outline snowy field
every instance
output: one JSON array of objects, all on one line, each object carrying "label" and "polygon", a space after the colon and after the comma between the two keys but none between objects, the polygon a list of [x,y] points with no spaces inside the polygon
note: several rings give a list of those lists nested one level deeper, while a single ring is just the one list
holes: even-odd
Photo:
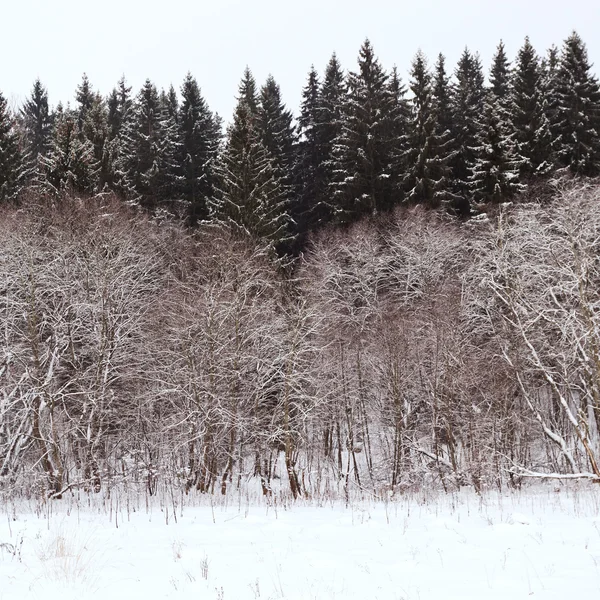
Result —
[{"label": "snowy field", "polygon": [[298,599],[378,600],[501,599],[538,598],[543,599],[600,598],[600,490],[570,490],[551,486],[524,493],[487,494],[482,498],[468,491],[452,495],[404,498],[390,503],[357,501],[347,508],[344,504],[269,506],[239,499],[232,505],[189,505],[193,500],[125,499],[65,500],[44,505],[3,503],[0,525],[0,600],[118,598],[178,598],[215,600]]}]

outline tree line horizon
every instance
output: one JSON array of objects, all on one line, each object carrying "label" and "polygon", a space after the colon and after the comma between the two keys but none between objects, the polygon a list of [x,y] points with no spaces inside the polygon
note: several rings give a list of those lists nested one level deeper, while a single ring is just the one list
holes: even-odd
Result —
[{"label": "tree line horizon", "polygon": [[381,65],[368,38],[360,48],[356,70],[344,71],[334,52],[321,77],[313,66],[307,78],[297,119],[282,100],[280,87],[271,75],[260,88],[247,67],[239,84],[236,109],[225,131],[221,117],[211,111],[195,78],[188,72],[178,94],[174,87],[159,91],[149,78],[135,96],[123,76],[107,97],[95,89],[85,73],[75,92],[75,106],[59,104],[51,111],[45,86],[37,79],[27,100],[13,113],[0,92],[0,201],[16,201],[31,190],[53,198],[65,193],[92,195],[109,191],[152,212],[164,211],[193,225],[210,220],[228,224],[268,244],[277,255],[295,255],[305,247],[309,235],[327,224],[348,225],[366,215],[390,211],[399,205],[422,205],[466,217],[490,205],[525,197],[527,189],[539,190],[551,179],[567,175],[593,177],[600,173],[600,85],[591,70],[584,41],[574,31],[559,48],[553,46],[541,57],[526,38],[511,64],[502,41],[497,47],[487,79],[479,55],[466,48],[452,72],[440,52],[433,66],[419,49],[414,57],[406,84],[395,67],[388,71]]}]

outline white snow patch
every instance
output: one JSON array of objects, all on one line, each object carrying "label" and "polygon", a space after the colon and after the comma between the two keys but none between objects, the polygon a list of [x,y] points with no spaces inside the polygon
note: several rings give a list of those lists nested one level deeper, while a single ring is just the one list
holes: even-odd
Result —
[{"label": "white snow patch", "polygon": [[[575,494],[547,492],[477,496],[470,492],[425,499],[421,497],[386,503],[357,502],[348,507],[332,503],[322,507],[300,504],[285,507],[246,504],[241,498],[232,506],[177,506],[175,513],[167,500],[130,499],[98,498],[55,502],[42,508],[5,504],[0,519],[0,600],[42,599],[47,600],[145,598],[200,598],[210,600],[424,600],[513,599],[533,597],[537,599],[600,598],[600,495],[594,489]],[[186,503],[201,500],[185,498]]]}]

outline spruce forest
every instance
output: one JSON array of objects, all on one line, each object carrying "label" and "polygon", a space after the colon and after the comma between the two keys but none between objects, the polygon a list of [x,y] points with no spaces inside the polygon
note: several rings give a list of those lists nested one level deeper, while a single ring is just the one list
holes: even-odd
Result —
[{"label": "spruce forest", "polygon": [[0,489],[24,496],[60,498],[70,490],[98,491],[116,486],[135,486],[151,495],[165,489],[223,495],[253,486],[267,497],[311,498],[401,494],[404,490],[518,487],[531,478],[600,480],[600,185],[600,88],[583,41],[576,32],[541,56],[527,38],[514,58],[499,44],[489,69],[467,48],[456,65],[448,65],[442,53],[432,62],[419,50],[411,62],[408,80],[383,67],[368,39],[348,71],[333,55],[322,73],[310,68],[297,116],[286,106],[273,76],[260,85],[247,67],[239,85],[235,112],[226,122],[212,110],[191,73],[178,89],[158,90],[149,78],[136,94],[123,77],[106,96],[84,75],[75,92],[75,103],[51,106],[45,85],[38,79],[22,106],[11,107],[0,93]]}]

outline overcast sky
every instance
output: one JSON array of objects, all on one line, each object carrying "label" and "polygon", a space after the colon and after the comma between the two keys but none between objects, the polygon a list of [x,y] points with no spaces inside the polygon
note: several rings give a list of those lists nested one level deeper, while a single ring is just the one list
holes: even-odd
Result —
[{"label": "overcast sky", "polygon": [[444,52],[452,69],[465,46],[480,53],[487,72],[497,42],[502,38],[512,59],[527,34],[540,54],[553,43],[559,45],[575,28],[587,44],[591,61],[600,66],[600,0],[592,0],[392,0],[307,0],[291,2],[284,0],[100,0],[8,0],[3,7],[0,40],[0,89],[13,104],[26,96],[38,75],[49,91],[51,105],[71,100],[84,71],[95,88],[107,95],[123,73],[136,92],[148,76],[160,88],[172,84],[178,89],[188,69],[197,78],[207,102],[228,121],[233,110],[238,83],[247,64],[261,84],[270,72],[280,84],[285,102],[297,114],[302,86],[312,63],[320,73],[335,50],[345,69],[353,69],[361,42],[368,36],[384,66],[390,68],[396,63],[405,80],[413,56],[420,47],[433,62],[439,52]]}]

